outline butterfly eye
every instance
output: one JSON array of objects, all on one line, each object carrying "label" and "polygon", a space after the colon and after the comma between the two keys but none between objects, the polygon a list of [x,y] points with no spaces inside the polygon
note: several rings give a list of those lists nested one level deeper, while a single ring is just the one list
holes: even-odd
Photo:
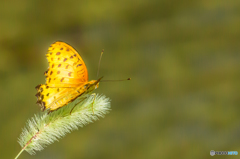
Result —
[{"label": "butterfly eye", "polygon": [[89,85],[90,84],[85,84],[87,85],[84,85],[85,90]]}]

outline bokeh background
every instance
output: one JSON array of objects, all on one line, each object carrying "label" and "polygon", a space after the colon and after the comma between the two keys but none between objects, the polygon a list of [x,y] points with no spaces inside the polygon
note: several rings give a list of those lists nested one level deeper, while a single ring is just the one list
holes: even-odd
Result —
[{"label": "bokeh background", "polygon": [[[123,79],[131,77],[132,81],[100,83],[100,87],[95,92],[103,94],[111,98],[112,111],[104,118],[69,134],[58,142],[50,145],[34,156],[30,156],[27,152],[23,152],[19,159],[53,159],[76,159],[80,158],[95,159],[149,159],[170,158],[194,159],[210,158],[210,150],[235,151],[240,152],[240,119],[239,115],[240,109],[240,43],[240,0],[234,0],[199,0],[195,1],[187,0],[139,0],[131,1],[127,0],[115,1],[108,0],[78,1],[70,1],[22,0],[16,1],[0,1],[0,131],[0,158],[6,159],[15,157],[21,149],[17,140],[26,121],[41,110],[36,103],[36,93],[35,86],[41,83],[45,83],[43,72],[47,69],[48,65],[45,55],[50,44],[58,40],[66,42],[73,46],[81,55],[87,65],[89,73],[89,79],[96,79],[99,58],[101,50],[105,48],[99,73],[106,79]],[[222,156],[221,158],[232,158],[229,156]]]}]

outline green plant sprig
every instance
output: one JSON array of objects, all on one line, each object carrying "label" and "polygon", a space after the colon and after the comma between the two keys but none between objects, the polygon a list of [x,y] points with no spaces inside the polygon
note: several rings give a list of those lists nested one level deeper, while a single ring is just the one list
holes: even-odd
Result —
[{"label": "green plant sprig", "polygon": [[59,109],[48,114],[47,110],[36,115],[36,113],[31,119],[27,121],[25,128],[23,129],[18,141],[22,148],[18,155],[14,158],[17,159],[21,153],[25,150],[32,155],[36,153],[36,151],[40,151],[44,149],[48,145],[61,138],[74,130],[78,129],[78,127],[82,127],[99,119],[99,117],[104,117],[110,110],[110,99],[102,95],[88,95],[84,96],[81,96],[71,103]]}]

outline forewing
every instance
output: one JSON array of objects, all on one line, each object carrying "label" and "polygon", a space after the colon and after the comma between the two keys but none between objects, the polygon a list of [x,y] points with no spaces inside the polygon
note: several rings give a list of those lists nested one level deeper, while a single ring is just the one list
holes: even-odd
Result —
[{"label": "forewing", "polygon": [[54,88],[55,87],[75,87],[80,85],[88,81],[88,74],[86,66],[80,55],[78,54],[74,48],[67,44],[63,42],[55,42],[49,47],[48,52],[46,55],[49,63],[49,67],[47,71],[45,72],[46,80],[46,84],[50,87]]}]

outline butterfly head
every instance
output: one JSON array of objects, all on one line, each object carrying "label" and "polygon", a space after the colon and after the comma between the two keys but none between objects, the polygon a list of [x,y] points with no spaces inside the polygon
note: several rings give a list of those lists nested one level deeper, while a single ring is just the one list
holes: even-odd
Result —
[{"label": "butterfly head", "polygon": [[100,81],[103,77],[102,77],[97,80],[92,80],[88,82],[88,83],[84,85],[85,90],[86,88],[86,93],[91,92],[99,87],[99,83]]}]

